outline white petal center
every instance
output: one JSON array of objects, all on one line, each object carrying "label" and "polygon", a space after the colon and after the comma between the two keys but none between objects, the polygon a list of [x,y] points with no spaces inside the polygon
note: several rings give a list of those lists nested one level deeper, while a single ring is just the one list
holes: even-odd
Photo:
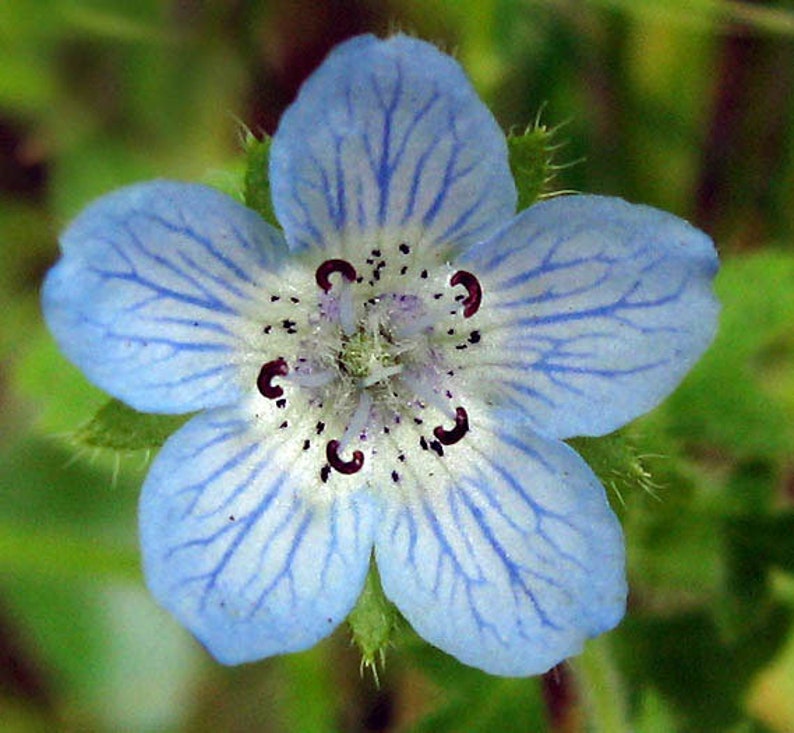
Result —
[{"label": "white petal center", "polygon": [[285,460],[311,463],[318,493],[327,497],[359,487],[363,481],[378,489],[399,486],[406,473],[421,481],[433,476],[469,431],[468,405],[476,400],[459,375],[465,367],[466,349],[481,347],[482,337],[476,328],[481,292],[476,276],[455,271],[438,253],[416,254],[421,248],[399,240],[364,250],[364,256],[323,259],[317,253],[299,261],[304,268],[298,276],[275,278],[264,296],[266,321],[259,323],[251,352],[258,357],[260,374],[251,409],[262,426],[262,439],[273,441],[273,431],[284,446]]}]

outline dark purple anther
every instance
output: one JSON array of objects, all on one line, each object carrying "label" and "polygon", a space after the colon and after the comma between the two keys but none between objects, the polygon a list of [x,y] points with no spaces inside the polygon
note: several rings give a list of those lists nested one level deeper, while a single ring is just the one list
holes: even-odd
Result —
[{"label": "dark purple anther", "polygon": [[283,387],[272,384],[273,378],[277,376],[285,376],[289,370],[288,366],[284,358],[280,357],[263,365],[257,379],[257,387],[261,394],[267,398],[272,399],[276,399],[282,396],[283,392]]},{"label": "dark purple anther", "polygon": [[349,461],[343,461],[338,454],[340,444],[338,440],[332,440],[328,442],[326,449],[326,458],[331,467],[340,473],[347,475],[353,474],[357,472],[362,468],[364,461],[364,455],[362,451],[356,449],[353,453],[353,458]]},{"label": "dark purple anther", "polygon": [[316,281],[318,285],[324,292],[328,292],[332,286],[329,278],[331,274],[338,272],[349,282],[355,281],[356,277],[356,271],[352,264],[345,260],[339,259],[330,259],[323,262],[316,270]]},{"label": "dark purple anther", "polygon": [[469,292],[462,302],[464,318],[468,318],[474,315],[480,307],[482,295],[482,288],[477,278],[470,272],[461,270],[456,272],[451,278],[450,283],[452,286],[461,285]]},{"label": "dark purple anther", "polygon": [[468,417],[466,410],[462,407],[456,407],[455,427],[450,430],[446,430],[441,426],[436,427],[432,432],[439,442],[445,445],[451,445],[460,441],[469,430]]}]

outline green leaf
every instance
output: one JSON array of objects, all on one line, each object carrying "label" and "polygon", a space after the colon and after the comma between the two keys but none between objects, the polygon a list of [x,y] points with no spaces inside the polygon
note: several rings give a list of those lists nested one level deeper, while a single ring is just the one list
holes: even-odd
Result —
[{"label": "green leaf", "polygon": [[604,635],[588,640],[581,654],[570,662],[577,682],[577,686],[582,697],[590,731],[594,733],[628,733],[633,730],[629,721],[625,687],[617,666],[614,662],[609,638]]},{"label": "green leaf", "polygon": [[718,625],[708,612],[699,610],[665,617],[631,615],[624,621],[619,632],[612,637],[619,647],[624,680],[654,687],[670,702],[684,723],[676,730],[691,731],[729,731],[744,718],[742,703],[749,685],[758,671],[766,665],[785,641],[791,620],[791,611],[782,604],[760,604],[743,636],[733,643],[725,640]]},{"label": "green leaf", "polygon": [[496,730],[502,733],[524,733],[528,731],[539,733],[549,730],[537,679],[494,678],[485,680],[477,687],[466,690],[449,705],[428,716],[412,729],[412,733],[457,733],[462,730],[471,733],[491,733]]},{"label": "green leaf", "polygon": [[262,216],[265,221],[272,225],[280,228],[272,206],[271,192],[269,180],[269,153],[271,145],[271,138],[265,135],[261,140],[249,133],[245,143],[247,159],[247,163],[244,182],[245,194],[245,204]]},{"label": "green leaf", "polygon": [[138,6],[136,14],[129,11],[136,11],[136,4],[128,4],[123,11],[97,8],[77,3],[63,3],[60,8],[61,17],[64,24],[77,34],[122,43],[128,42],[150,44],[159,44],[165,42],[175,43],[177,38],[176,34],[164,29],[154,13],[147,13],[144,3]]},{"label": "green leaf", "polygon": [[707,29],[717,25],[723,26],[742,25],[767,34],[778,34],[788,38],[794,35],[794,13],[785,8],[770,7],[736,0],[658,0],[587,0],[586,4],[621,11],[636,17],[657,21],[663,21],[673,24]]},{"label": "green leaf", "polygon": [[140,413],[118,400],[113,399],[102,407],[92,418],[72,435],[74,442],[83,447],[111,449],[117,451],[151,450],[161,447],[168,437],[187,421],[191,415],[164,415]]},{"label": "green leaf", "polygon": [[25,526],[17,520],[0,518],[0,573],[21,577],[34,577],[56,579],[110,578],[138,582],[140,577],[138,549],[126,542],[101,539],[78,529],[56,529],[50,526],[35,525]]},{"label": "green leaf", "polygon": [[[724,546],[720,531],[723,514],[723,499],[695,468],[679,457],[676,446],[659,443],[659,435],[643,439],[643,448],[653,450],[653,474],[655,483],[653,496],[636,492],[625,494],[626,506],[622,521],[629,546],[627,557],[632,589],[651,603],[659,603],[668,608],[708,603],[723,587],[725,569]],[[649,447],[646,440],[654,441]]]},{"label": "green leaf", "polygon": [[496,730],[502,733],[521,733],[528,731],[543,733],[549,729],[546,707],[542,697],[539,677],[523,678],[508,678],[493,676],[463,664],[415,637],[415,642],[408,650],[420,669],[442,693],[435,710],[423,718],[411,729],[412,733],[489,733]]},{"label": "green leaf", "polygon": [[752,558],[754,562],[761,566],[769,567],[773,566],[794,574],[794,511],[788,511],[772,516],[746,516],[727,519],[725,527],[729,541],[738,548],[742,549],[745,557]]},{"label": "green leaf", "polygon": [[537,121],[521,135],[510,134],[507,139],[510,167],[515,180],[518,193],[518,210],[520,211],[530,206],[538,200],[544,192],[547,192],[556,168],[552,161],[555,150],[559,147],[553,140],[556,129],[549,129]]},{"label": "green leaf", "polygon": [[[279,658],[278,667],[279,676],[284,683],[283,699],[277,700],[274,711],[283,719],[283,727],[276,727],[277,730],[303,731],[307,733],[335,733],[343,699],[339,693],[338,672],[329,653],[329,645],[321,643],[306,652],[285,655]],[[271,721],[263,722],[262,730],[271,728]]]},{"label": "green leaf", "polygon": [[723,307],[719,331],[714,343],[681,386],[652,417],[658,419],[664,416],[668,424],[660,429],[670,429],[679,439],[727,448],[740,458],[775,458],[791,454],[794,449],[794,373],[790,367],[794,353],[794,258],[790,253],[770,251],[726,261],[716,281],[716,290]]}]

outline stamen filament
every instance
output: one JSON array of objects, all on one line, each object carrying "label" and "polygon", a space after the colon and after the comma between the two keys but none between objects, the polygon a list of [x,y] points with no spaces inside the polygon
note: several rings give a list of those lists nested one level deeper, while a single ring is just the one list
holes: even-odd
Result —
[{"label": "stamen filament", "polygon": [[317,388],[325,386],[331,383],[336,377],[336,372],[329,370],[320,370],[322,371],[302,372],[293,371],[286,380],[296,384],[301,387],[313,388]]},{"label": "stamen filament", "polygon": [[400,378],[407,388],[417,396],[421,401],[434,407],[447,416],[450,420],[454,420],[456,416],[448,400],[443,398],[439,393],[430,387],[422,380],[408,373],[403,372]]},{"label": "stamen filament", "polygon": [[401,373],[403,370],[403,365],[398,364],[393,366],[383,368],[373,372],[359,381],[358,386],[363,389],[371,386],[379,382],[384,381],[391,377]]},{"label": "stamen filament", "polygon": [[372,406],[373,402],[372,397],[368,391],[361,391],[358,404],[353,414],[347,427],[338,443],[341,445],[342,449],[346,448],[350,441],[364,431],[369,421]]},{"label": "stamen filament", "polygon": [[395,336],[400,339],[412,337],[420,333],[439,322],[440,318],[438,313],[428,312],[421,317],[407,323],[395,331]]},{"label": "stamen filament", "polygon": [[340,324],[345,335],[352,336],[356,331],[356,325],[355,308],[352,289],[348,283],[342,283],[341,292],[339,298],[339,316]]}]

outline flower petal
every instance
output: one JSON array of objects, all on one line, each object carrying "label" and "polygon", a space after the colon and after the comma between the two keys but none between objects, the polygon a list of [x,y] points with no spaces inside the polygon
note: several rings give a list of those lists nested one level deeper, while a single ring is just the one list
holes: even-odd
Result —
[{"label": "flower petal", "polygon": [[201,414],[170,438],[155,461],[143,489],[140,511],[141,541],[146,578],[153,595],[191,631],[221,663],[235,664],[309,647],[332,632],[351,610],[362,588],[371,552],[375,510],[367,498],[349,491],[318,501],[311,488],[318,480],[306,462],[275,432],[236,409],[225,408]]},{"label": "flower petal", "polygon": [[670,214],[617,199],[593,196],[572,196],[552,199],[531,207],[494,238],[467,251],[460,259],[460,264],[476,272],[481,281],[483,305],[478,314],[483,348],[468,351],[460,364],[472,382],[491,390],[490,400],[520,409],[538,431],[553,437],[606,434],[657,405],[675,387],[714,338],[719,307],[711,288],[718,263],[712,242],[705,234]]},{"label": "flower petal", "polygon": [[371,36],[361,36],[337,47],[305,83],[295,103],[284,114],[271,148],[271,183],[275,210],[291,247],[316,246],[344,251],[359,244],[363,235],[396,236],[415,242],[463,245],[486,237],[515,212],[516,192],[508,164],[505,138],[488,109],[480,102],[458,63],[429,44],[400,34],[383,42]]},{"label": "flower petal", "polygon": [[445,465],[414,485],[403,481],[401,494],[393,491],[376,539],[376,555],[384,590],[421,636],[465,663],[495,674],[511,676],[539,674],[579,651],[585,639],[612,628],[624,614],[626,590],[623,569],[623,547],[621,529],[606,500],[603,489],[585,463],[565,444],[543,438],[515,424],[482,428],[483,420],[475,414],[470,433],[443,452]]},{"label": "flower petal", "polygon": [[287,251],[280,234],[249,210],[223,194],[205,186],[166,182],[156,182],[132,186],[105,196],[87,208],[66,231],[61,240],[63,257],[46,278],[43,293],[44,316],[62,350],[95,384],[142,411],[182,412],[231,403],[248,389],[236,376],[236,361],[243,337],[244,315],[255,307],[254,295],[259,281]]}]

